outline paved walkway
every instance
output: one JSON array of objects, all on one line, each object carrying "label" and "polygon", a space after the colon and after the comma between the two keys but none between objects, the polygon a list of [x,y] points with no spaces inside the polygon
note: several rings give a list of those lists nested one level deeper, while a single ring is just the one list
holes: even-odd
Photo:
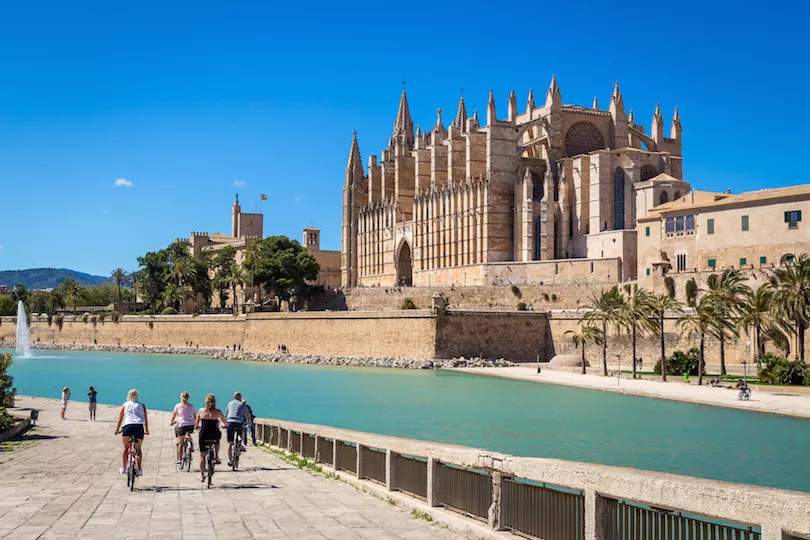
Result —
[{"label": "paved walkway", "polygon": [[754,387],[749,401],[739,401],[737,389],[716,388],[706,385],[686,384],[673,377],[666,383],[654,380],[639,379],[633,380],[624,374],[620,381],[615,377],[604,377],[599,375],[542,369],[541,374],[537,374],[535,364],[530,367],[486,368],[454,368],[455,371],[543,383],[555,384],[608,391],[701,404],[806,418],[810,418],[810,395],[789,395],[759,391]]},{"label": "paved walkway", "polygon": [[190,473],[177,471],[173,431],[168,425],[170,413],[150,410],[151,433],[145,440],[144,476],[138,480],[135,493],[128,490],[124,476],[119,474],[121,438],[113,435],[117,408],[99,405],[97,423],[86,421],[86,405],[75,403],[68,408],[68,421],[60,421],[58,400],[18,397],[17,406],[41,409],[38,426],[27,433],[22,442],[0,445],[0,538],[27,539],[83,538],[88,539],[279,539],[390,539],[394,540],[461,539],[457,534],[415,518],[403,510],[338,481],[294,467],[262,449],[253,447],[242,457],[241,470],[234,473],[222,465],[209,491],[200,482],[196,462]]}]

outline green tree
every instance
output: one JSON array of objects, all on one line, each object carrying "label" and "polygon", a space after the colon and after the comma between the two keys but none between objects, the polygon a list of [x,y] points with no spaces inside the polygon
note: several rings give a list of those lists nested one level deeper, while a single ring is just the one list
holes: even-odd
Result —
[{"label": "green tree", "polygon": [[76,315],[78,310],[77,308],[80,298],[81,300],[82,288],[76,281],[71,278],[66,278],[59,286],[64,296],[72,302],[73,308],[73,314]]},{"label": "green tree", "polygon": [[54,314],[60,309],[65,307],[65,299],[63,293],[59,287],[54,287],[49,293],[50,309],[50,313]]},{"label": "green tree", "polygon": [[202,255],[191,259],[191,270],[192,268],[190,283],[194,305],[195,313],[198,309],[198,299],[202,297],[205,309],[210,307],[213,289],[212,288],[212,280],[210,276],[211,262],[210,258],[206,255]]},{"label": "green tree", "polygon": [[737,322],[743,309],[744,298],[751,289],[744,284],[745,279],[737,269],[726,269],[720,275],[712,274],[707,278],[707,285],[706,294],[711,297],[719,315],[715,321],[721,324],[713,325],[713,332],[720,342],[720,353],[721,375],[726,375],[725,350],[726,339],[740,337]]},{"label": "green tree", "polygon": [[153,252],[148,252],[143,256],[137,259],[140,268],[137,274],[137,281],[140,285],[140,291],[146,304],[152,307],[153,311],[158,312],[158,306],[162,301],[170,269],[168,252],[164,250]]},{"label": "green tree", "polygon": [[[718,335],[714,332],[730,330],[735,325],[725,318],[725,314],[710,295],[704,294],[697,301],[691,311],[686,313],[679,318],[678,325],[681,331],[689,337],[697,336],[699,340],[698,385],[702,385],[702,380],[705,369],[705,340],[707,336]],[[662,364],[662,371],[666,368]]]},{"label": "green tree", "polygon": [[221,312],[224,312],[229,295],[229,276],[232,265],[235,263],[235,257],[236,251],[232,246],[227,246],[217,252],[212,261],[212,267],[214,271],[214,277],[212,283],[213,289],[217,291],[219,300],[219,305]]},{"label": "green tree", "polygon": [[176,280],[180,293],[181,298],[180,305],[180,311],[185,314],[185,301],[188,297],[186,290],[186,284],[194,279],[194,271],[191,259],[187,255],[179,257],[173,261],[170,274],[173,279]]},{"label": "green tree", "polygon": [[226,276],[226,281],[233,293],[233,313],[238,314],[238,306],[237,287],[244,285],[245,279],[245,275],[241,266],[234,261],[233,261],[228,269]]},{"label": "green tree", "polygon": [[11,293],[12,299],[15,303],[21,301],[25,304],[28,302],[29,292],[26,288],[22,283],[17,283],[19,284],[15,285]]},{"label": "green tree", "polygon": [[302,295],[307,289],[307,281],[317,280],[320,268],[313,256],[296,241],[284,236],[271,236],[261,241],[259,257],[256,261],[256,269],[255,280],[264,287],[265,291],[273,293],[282,299],[289,300],[292,295]]},{"label": "green tree", "polygon": [[680,303],[667,293],[663,293],[652,296],[649,300],[651,315],[656,319],[657,323],[653,331],[660,338],[660,363],[662,367],[662,379],[665,383],[667,379],[666,361],[665,338],[664,325],[666,312],[681,313]]},{"label": "green tree", "polygon": [[119,267],[111,271],[111,279],[114,285],[116,286],[118,294],[118,303],[121,304],[123,303],[122,291],[122,287],[124,287],[130,283],[130,276],[128,272],[122,268]]},{"label": "green tree", "polygon": [[15,316],[17,308],[17,303],[12,299],[11,295],[5,294],[0,294],[0,316]]},{"label": "green tree", "polygon": [[632,369],[633,379],[637,378],[637,337],[643,337],[648,332],[655,332],[657,324],[651,301],[652,297],[648,292],[635,286],[628,287],[625,299],[619,306],[619,311],[617,315],[619,326],[625,329],[631,337],[632,351]]},{"label": "green tree", "polygon": [[164,306],[172,308],[176,310],[177,305],[183,302],[184,298],[181,288],[176,284],[172,282],[165,287],[162,300]]},{"label": "green tree", "polygon": [[776,288],[773,298],[773,305],[776,317],[790,323],[792,332],[797,338],[797,356],[803,363],[805,359],[805,334],[810,318],[810,260],[806,254],[802,254],[794,262],[786,262],[784,267],[773,269],[773,282]]},{"label": "green tree", "polygon": [[[9,375],[8,370],[12,362],[12,357],[10,353],[3,354],[0,354],[0,408],[7,406],[12,402],[16,394],[16,388],[13,387],[13,377]],[[1,413],[6,413],[3,409]]]},{"label": "green tree", "polygon": [[585,350],[587,345],[592,344],[601,344],[603,341],[602,333],[599,329],[592,326],[585,325],[581,325],[578,332],[573,330],[567,330],[564,334],[569,336],[573,345],[581,350],[581,373],[586,375],[586,365]]},{"label": "green tree", "polygon": [[609,326],[614,326],[620,329],[621,321],[620,315],[624,299],[618,288],[614,286],[609,291],[603,292],[599,295],[592,293],[590,305],[590,310],[586,313],[581,322],[586,321],[592,325],[598,325],[601,331],[602,337],[602,357],[603,375],[607,377],[607,331]]},{"label": "green tree", "polygon": [[257,264],[260,264],[263,252],[262,247],[262,241],[259,239],[249,239],[246,243],[243,255],[242,267],[246,270],[248,277],[248,282],[250,285],[250,298],[256,302],[256,293],[255,289],[256,283],[256,272]]}]

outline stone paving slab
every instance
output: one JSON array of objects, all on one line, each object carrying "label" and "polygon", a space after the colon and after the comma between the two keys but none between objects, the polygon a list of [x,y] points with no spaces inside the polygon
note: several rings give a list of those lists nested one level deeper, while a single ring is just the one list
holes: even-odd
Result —
[{"label": "stone paving slab", "polygon": [[[198,452],[191,472],[177,471],[173,431],[168,425],[170,413],[149,410],[150,433],[144,444],[144,474],[136,483],[136,491],[130,492],[124,476],[120,475],[121,436],[113,436],[118,407],[99,405],[96,422],[87,422],[85,406],[70,404],[65,422],[59,419],[59,400],[18,397],[17,407],[41,409],[37,426],[26,434],[22,442],[4,446],[0,456],[0,538],[27,539],[226,539],[389,539],[394,540],[461,539],[466,537],[415,518],[403,510],[338,481],[295,468],[274,455],[253,446],[241,457],[240,471],[234,472],[222,465],[216,472],[211,490],[199,481]],[[226,446],[221,457],[228,456]]]}]

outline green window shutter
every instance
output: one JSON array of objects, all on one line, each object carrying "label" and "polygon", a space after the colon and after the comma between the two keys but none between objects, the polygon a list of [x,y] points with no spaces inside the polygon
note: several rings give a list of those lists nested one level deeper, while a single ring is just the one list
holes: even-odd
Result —
[{"label": "green window shutter", "polygon": [[796,221],[799,222],[802,220],[801,217],[801,210],[797,210],[799,211],[796,211],[797,216],[796,217]]},{"label": "green window shutter", "polygon": [[716,259],[708,259],[707,264],[710,268],[715,268],[716,266]]},{"label": "green window shutter", "polygon": [[647,267],[646,271],[646,275],[649,276],[651,272],[649,267],[648,269]]},{"label": "green window shutter", "polygon": [[747,258],[740,258],[740,265],[741,269],[742,267],[747,265]]},{"label": "green window shutter", "polygon": [[645,229],[645,236],[649,237],[650,235],[650,228],[648,225]]},{"label": "green window shutter", "polygon": [[742,224],[741,222],[742,227],[742,231],[748,231],[749,229],[749,216],[745,215],[743,216],[742,217]]},{"label": "green window shutter", "polygon": [[785,212],[784,213],[784,220],[786,223],[790,221],[790,213],[791,212],[787,211]]},{"label": "green window shutter", "polygon": [[714,234],[714,219],[708,219],[707,222],[707,234]]},{"label": "green window shutter", "polygon": [[760,256],[759,260],[761,265],[762,263],[763,265],[767,263],[767,257],[765,256]]}]

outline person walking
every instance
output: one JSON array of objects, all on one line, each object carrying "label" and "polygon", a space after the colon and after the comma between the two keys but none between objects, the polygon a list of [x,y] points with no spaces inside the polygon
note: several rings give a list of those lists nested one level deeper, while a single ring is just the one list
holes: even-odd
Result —
[{"label": "person walking", "polygon": [[148,419],[145,405],[139,401],[139,393],[137,389],[131,389],[127,395],[127,401],[120,407],[118,421],[116,427],[115,434],[122,434],[123,447],[122,456],[122,466],[119,472],[125,475],[128,452],[129,438],[135,438],[135,448],[137,455],[138,466],[136,472],[138,476],[142,475],[142,461],[143,457],[141,448],[143,442],[144,436],[149,434]]},{"label": "person walking", "polygon": [[241,392],[235,392],[233,398],[228,404],[226,409],[227,435],[227,440],[229,444],[228,451],[228,455],[229,459],[228,466],[232,466],[232,459],[236,432],[242,434],[246,408],[242,400]]},{"label": "person walking", "polygon": [[177,466],[180,467],[182,460],[182,455],[183,443],[185,436],[193,433],[196,424],[195,409],[189,402],[189,393],[185,391],[180,394],[180,403],[175,405],[170,421],[170,426],[176,422],[175,433],[177,440]]},{"label": "person walking", "polygon": [[61,419],[66,420],[65,416],[68,403],[71,394],[68,386],[66,386],[62,389],[61,400]]},{"label": "person walking", "polygon": [[243,398],[243,402],[245,409],[243,436],[242,438],[245,445],[248,440],[248,432],[250,433],[252,441],[254,446],[256,446],[255,420],[255,416],[250,405]]},{"label": "person walking", "polygon": [[89,421],[96,421],[97,397],[97,391],[95,391],[94,387],[90,385],[88,394],[89,408]]}]

